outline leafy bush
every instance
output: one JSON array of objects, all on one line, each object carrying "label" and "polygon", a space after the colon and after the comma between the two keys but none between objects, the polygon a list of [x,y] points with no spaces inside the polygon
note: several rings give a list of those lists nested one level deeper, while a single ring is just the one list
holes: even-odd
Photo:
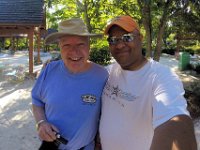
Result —
[{"label": "leafy bush", "polygon": [[90,60],[98,64],[103,65],[108,65],[110,63],[111,57],[110,53],[108,49],[108,47],[103,47],[99,49],[97,48],[93,48],[90,53]]},{"label": "leafy bush", "polygon": [[188,70],[193,70],[198,74],[200,74],[200,63],[196,63],[198,64],[188,64],[187,68],[188,66]]},{"label": "leafy bush", "polygon": [[194,55],[194,53],[195,53],[193,49],[185,49],[184,52],[188,52],[190,55]]},{"label": "leafy bush", "polygon": [[144,48],[142,48],[142,52],[143,56],[146,56],[146,49]]},{"label": "leafy bush", "polygon": [[187,108],[190,113],[190,114],[192,118],[196,118],[200,116],[200,81],[196,82],[194,82],[188,87],[187,88],[186,90],[185,88],[185,95],[184,95],[187,101],[188,105],[188,107]]},{"label": "leafy bush", "polygon": [[198,49],[196,50],[195,51],[196,54],[200,54],[200,49]]},{"label": "leafy bush", "polygon": [[200,63],[198,63],[194,69],[198,75],[199,73],[200,75]]},{"label": "leafy bush", "polygon": [[169,49],[164,49],[163,48],[162,53],[171,54],[169,55],[174,55],[175,53],[175,49],[171,49],[173,48]]}]

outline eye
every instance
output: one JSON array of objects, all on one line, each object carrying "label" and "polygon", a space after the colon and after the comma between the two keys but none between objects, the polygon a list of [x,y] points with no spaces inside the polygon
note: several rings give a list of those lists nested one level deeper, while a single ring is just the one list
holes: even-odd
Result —
[{"label": "eye", "polygon": [[78,48],[85,48],[86,44],[84,43],[79,43],[78,46]]},{"label": "eye", "polygon": [[66,44],[62,46],[62,49],[70,49],[71,46],[68,44]]}]

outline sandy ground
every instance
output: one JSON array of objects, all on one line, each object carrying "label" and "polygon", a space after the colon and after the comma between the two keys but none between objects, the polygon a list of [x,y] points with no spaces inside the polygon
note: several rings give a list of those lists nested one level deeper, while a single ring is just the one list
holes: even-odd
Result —
[{"label": "sandy ground", "polygon": [[37,134],[35,130],[34,122],[31,110],[31,102],[30,93],[34,80],[28,80],[23,83],[13,85],[13,83],[5,82],[1,82],[0,99],[0,150],[35,150],[38,148],[39,144],[39,139],[37,138]]},{"label": "sandy ground", "polygon": [[[13,56],[4,56],[0,55],[0,114],[0,150],[37,150],[40,144],[40,141],[37,136],[37,133],[35,129],[35,123],[32,115],[31,108],[31,101],[30,92],[35,81],[35,79],[31,78],[27,78],[22,81],[17,81],[10,79],[9,73],[13,71],[12,69],[10,70],[9,68],[13,68],[19,65],[24,65],[26,69],[28,62],[28,58],[27,54],[18,53]],[[169,66],[172,70],[177,71],[177,63],[178,63],[176,59],[172,58],[162,57],[160,62]],[[198,150],[200,150],[200,119],[193,122],[195,127],[195,132],[199,147]],[[42,58],[43,62],[50,57],[45,55]],[[42,65],[34,67],[34,70],[40,70],[41,66]],[[192,76],[188,76],[189,80],[193,78]],[[2,68],[6,68],[3,70],[2,72]],[[7,74],[6,76],[2,73]]]}]

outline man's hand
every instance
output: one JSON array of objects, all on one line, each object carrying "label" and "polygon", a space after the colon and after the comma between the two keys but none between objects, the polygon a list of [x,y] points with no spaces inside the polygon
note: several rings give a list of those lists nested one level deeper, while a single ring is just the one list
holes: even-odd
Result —
[{"label": "man's hand", "polygon": [[45,141],[51,142],[55,140],[56,140],[56,133],[57,133],[59,132],[57,128],[53,125],[45,121],[41,123],[38,128],[38,134],[41,139]]}]

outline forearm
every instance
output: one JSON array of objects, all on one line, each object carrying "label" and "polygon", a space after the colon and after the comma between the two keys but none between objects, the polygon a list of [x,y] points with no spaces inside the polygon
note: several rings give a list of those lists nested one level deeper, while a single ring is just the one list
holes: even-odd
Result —
[{"label": "forearm", "polygon": [[60,131],[54,126],[46,121],[45,111],[43,107],[39,107],[35,105],[32,105],[33,113],[33,114],[35,118],[36,124],[37,122],[36,129],[37,127],[39,137],[43,140],[48,141],[54,141],[56,138],[55,134],[57,134],[55,133]]},{"label": "forearm", "polygon": [[194,133],[194,129],[192,121],[188,116],[184,115],[182,115],[174,117],[162,125],[156,128],[154,134],[150,150],[193,150],[197,150],[197,146],[195,137]]},{"label": "forearm", "polygon": [[40,121],[41,120],[46,120],[45,112],[44,107],[40,107],[35,105],[32,105],[33,114],[35,119],[36,123]]}]

